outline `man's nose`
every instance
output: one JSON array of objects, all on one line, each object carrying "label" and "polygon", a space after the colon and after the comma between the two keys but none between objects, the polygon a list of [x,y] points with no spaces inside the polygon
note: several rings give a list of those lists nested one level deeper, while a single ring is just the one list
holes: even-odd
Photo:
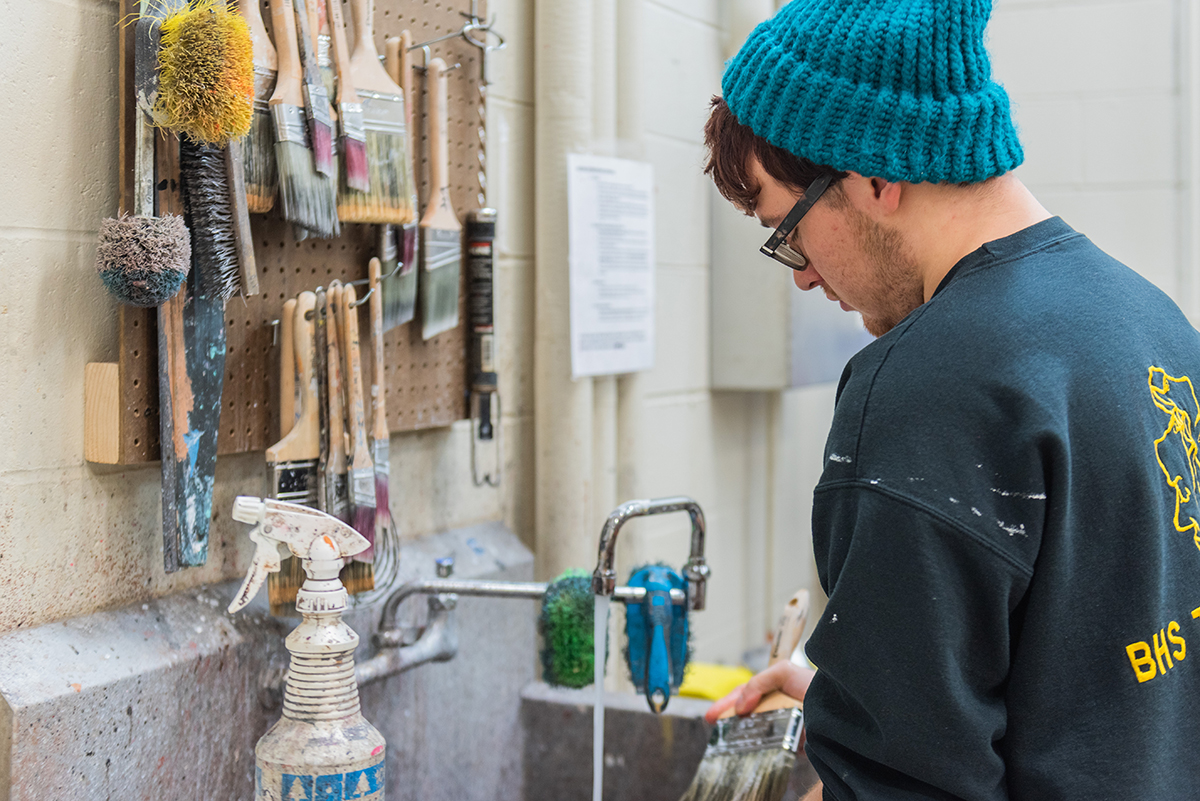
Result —
[{"label": "man's nose", "polygon": [[794,282],[799,289],[807,292],[821,283],[821,278],[812,264],[810,262],[803,271],[797,270],[793,270],[793,278]]}]

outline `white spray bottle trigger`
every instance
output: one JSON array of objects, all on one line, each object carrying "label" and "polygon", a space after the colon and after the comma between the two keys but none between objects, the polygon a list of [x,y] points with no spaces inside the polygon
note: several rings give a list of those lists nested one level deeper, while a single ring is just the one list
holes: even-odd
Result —
[{"label": "white spray bottle trigger", "polygon": [[[280,571],[281,564],[278,545],[285,544],[298,559],[319,561],[340,569],[340,559],[365,551],[371,544],[352,527],[335,517],[308,507],[275,499],[240,496],[235,499],[232,515],[238,521],[254,525],[249,536],[256,544],[255,556],[245,580],[228,609],[232,613],[244,608],[257,593],[268,573]],[[334,569],[331,577],[336,578],[338,569]]]}]

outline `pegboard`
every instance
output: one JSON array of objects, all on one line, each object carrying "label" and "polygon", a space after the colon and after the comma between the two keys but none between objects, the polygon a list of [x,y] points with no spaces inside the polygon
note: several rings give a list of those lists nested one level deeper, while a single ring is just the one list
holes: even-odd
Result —
[{"label": "pegboard", "polygon": [[[377,255],[377,226],[343,223],[340,238],[296,241],[290,224],[283,220],[277,207],[266,215],[250,215],[261,294],[247,298],[236,296],[226,304],[227,350],[218,449],[220,455],[264,450],[279,439],[279,395],[280,353],[274,327],[286,299],[338,279],[344,282],[366,279],[368,259]],[[394,433],[445,426],[467,415],[465,281],[460,282],[460,326],[425,342],[421,339],[419,318],[396,328],[384,335],[385,387],[389,429]],[[155,310],[121,306],[119,318],[120,461],[127,464],[159,459],[157,324]],[[483,98],[481,91],[481,50],[458,38],[431,45],[432,54],[457,67],[448,73],[451,196],[460,221],[483,203],[480,175],[484,165]],[[375,0],[374,35],[377,52],[385,53],[385,40],[409,29],[416,44],[460,31],[472,0],[439,1]],[[430,196],[425,117],[427,84],[420,69],[413,80],[416,171],[421,212]],[[367,305],[360,307],[364,390],[369,390],[373,377]],[[264,0],[262,15],[269,30],[271,14]],[[344,0],[343,5],[348,27],[353,15]],[[478,15],[487,16],[483,1],[476,3]],[[417,50],[413,63],[422,66],[424,57]],[[360,298],[366,294],[365,286],[356,287]]]}]

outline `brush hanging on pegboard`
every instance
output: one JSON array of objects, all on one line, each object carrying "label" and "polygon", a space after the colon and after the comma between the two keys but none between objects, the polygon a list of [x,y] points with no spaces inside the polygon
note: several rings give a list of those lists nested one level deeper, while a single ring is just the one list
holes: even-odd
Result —
[{"label": "brush hanging on pegboard", "polygon": [[[261,451],[280,439],[279,360],[272,323],[280,318],[284,301],[338,280],[344,283],[365,279],[370,258],[387,256],[380,252],[381,228],[372,223],[340,222],[338,237],[315,238],[311,229],[300,231],[286,218],[278,189],[278,163],[263,158],[264,125],[273,131],[281,121],[287,141],[313,142],[313,118],[305,113],[304,97],[321,94],[313,79],[304,90],[304,52],[282,58],[273,17],[279,1],[240,0],[253,45],[255,103],[250,135],[243,140],[244,173],[259,294],[229,302],[224,312],[225,360],[217,452],[221,454]],[[342,0],[282,1],[293,15],[304,14],[303,24],[295,26],[298,45],[307,27],[304,51],[315,57],[323,79],[344,72],[343,56],[349,51],[350,71],[355,72],[354,54],[371,53],[375,66],[386,42],[407,30],[422,51],[462,68],[447,73],[448,190],[453,207],[463,216],[482,206],[486,187],[485,114],[487,55],[505,45],[478,0],[467,9],[444,4],[416,5],[398,0],[349,0],[350,14],[342,21]],[[465,318],[457,326],[425,341],[417,324],[400,324],[385,332],[382,384],[387,394],[387,428],[391,433],[445,426],[468,415]],[[372,148],[388,150],[378,139],[392,131],[391,142],[413,155],[406,172],[391,174],[368,170],[368,178],[380,182],[373,191],[394,191],[402,211],[415,193],[421,205],[395,223],[400,230],[418,217],[431,197],[428,142],[425,136],[428,86],[418,70],[414,84],[415,101],[399,115],[383,114],[387,84],[356,92],[364,109],[363,132],[357,129],[352,95],[341,96],[333,80],[331,113],[333,172],[338,172],[346,151],[364,144],[369,164]],[[154,311],[121,306],[119,384],[114,403],[119,420],[119,442],[103,460],[124,464],[151,462],[159,458],[158,381]],[[286,63],[290,83],[298,69],[302,93],[280,93],[279,84]],[[392,235],[398,247],[392,270],[384,269],[382,282],[394,281],[405,250],[400,236]],[[132,120],[132,75],[122,72],[123,91],[130,99],[121,120]],[[311,176],[320,182],[328,179],[313,160]],[[459,282],[459,304],[467,302],[465,282]],[[370,367],[364,364],[364,382],[376,383]],[[134,0],[122,0],[123,13],[135,10]],[[132,189],[124,166],[122,190]],[[346,33],[345,48],[335,37]]]}]

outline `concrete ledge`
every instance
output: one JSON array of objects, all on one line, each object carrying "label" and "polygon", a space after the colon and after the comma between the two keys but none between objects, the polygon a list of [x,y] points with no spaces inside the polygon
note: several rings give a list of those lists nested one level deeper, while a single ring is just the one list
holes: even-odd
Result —
[{"label": "concrete ledge", "polygon": [[[283,638],[297,622],[267,615],[265,592],[245,611],[229,617],[224,610],[239,585],[228,583],[0,636],[0,787],[1,800],[186,798],[207,801],[241,801],[253,798],[254,744],[280,713],[261,704],[260,677],[287,664]],[[450,663],[427,665],[362,689],[363,712],[388,739],[388,800],[520,799],[522,790],[522,743],[519,724],[520,690],[533,679],[536,657],[534,602],[462,598],[456,612],[460,636],[459,656]],[[435,535],[403,547],[401,579],[434,575],[434,557],[454,555],[458,577],[531,580],[533,556],[501,523],[489,523]],[[359,657],[366,657],[379,608],[354,610],[345,617],[362,638]],[[407,602],[405,614],[421,617],[424,603]]]}]

